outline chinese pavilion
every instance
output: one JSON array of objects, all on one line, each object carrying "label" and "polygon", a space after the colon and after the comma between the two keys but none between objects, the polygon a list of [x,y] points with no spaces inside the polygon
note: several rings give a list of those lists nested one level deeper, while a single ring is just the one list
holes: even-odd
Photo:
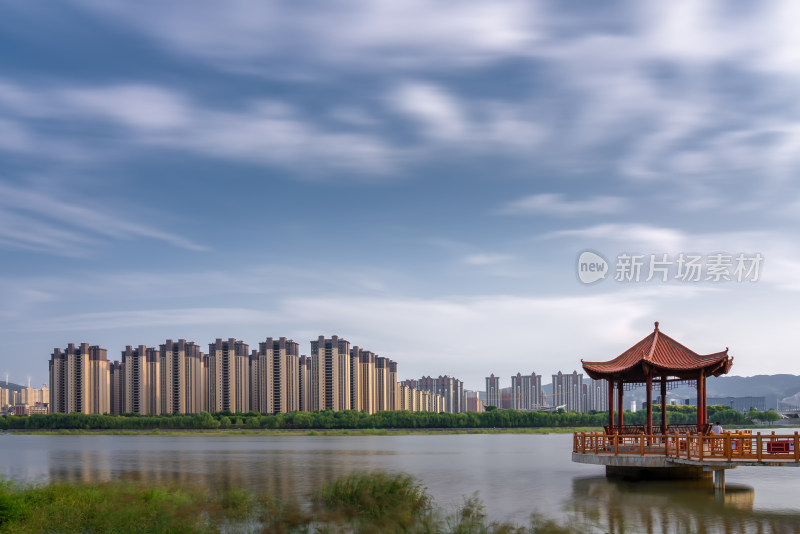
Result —
[{"label": "chinese pavilion", "polygon": [[[633,429],[623,427],[623,392],[626,387],[630,389],[645,385],[647,398],[647,418],[644,430],[647,435],[653,434],[652,393],[654,384],[660,384],[661,394],[661,434],[667,434],[666,399],[668,386],[680,384],[697,385],[697,432],[704,433],[708,427],[706,403],[706,377],[728,374],[734,359],[728,355],[728,348],[720,352],[707,355],[699,355],[658,330],[660,323],[656,322],[652,333],[612,360],[605,362],[582,362],[583,368],[590,377],[596,380],[608,380],[608,422],[607,433],[627,433]],[[617,420],[615,425],[614,394],[616,389]]]}]

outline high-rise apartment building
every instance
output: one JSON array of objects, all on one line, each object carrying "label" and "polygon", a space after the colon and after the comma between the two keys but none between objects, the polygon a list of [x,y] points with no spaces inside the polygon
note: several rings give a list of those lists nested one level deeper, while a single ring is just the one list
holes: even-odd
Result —
[{"label": "high-rise apartment building", "polygon": [[388,369],[389,395],[388,410],[396,410],[398,401],[399,393],[398,370],[398,363],[390,359]]},{"label": "high-rise apartment building", "polygon": [[407,410],[411,411],[410,404],[411,387],[403,383],[399,385],[399,389],[398,410]]},{"label": "high-rise apartment building", "polygon": [[271,383],[271,378],[266,355],[261,356],[258,350],[252,349],[249,359],[250,395],[250,409],[261,414],[272,414]]},{"label": "high-rise apartment building", "polygon": [[301,355],[299,359],[298,387],[299,389],[299,410],[308,412],[313,411],[312,392],[312,371],[311,358],[305,355]]},{"label": "high-rise apartment building", "polygon": [[323,410],[328,409],[336,411],[350,409],[350,345],[348,341],[335,336],[328,339],[321,335],[317,340],[311,341],[312,378],[312,410]]},{"label": "high-rise apartment building", "polygon": [[274,413],[296,411],[300,409],[300,399],[299,382],[300,378],[299,359],[299,345],[293,341],[282,337],[276,340],[269,338],[259,344],[259,350],[257,354],[257,380],[253,383],[257,390],[253,397],[259,404],[257,409],[260,413]]},{"label": "high-rise apartment building", "polygon": [[396,409],[400,410],[419,411],[428,411],[437,413],[445,411],[444,404],[445,406],[444,398],[435,391],[437,380],[429,377],[425,377],[417,380],[411,379],[407,379],[397,385],[397,401],[398,405]]},{"label": "high-rise apartment building", "polygon": [[575,371],[571,374],[563,374],[559,371],[557,375],[552,375],[552,406],[555,407],[563,406],[566,412],[576,412],[580,413],[584,412],[584,407],[583,402],[584,398],[582,384],[583,386],[583,374],[580,374]]},{"label": "high-rise apartment building", "polygon": [[475,412],[480,413],[484,412],[484,403],[480,399],[480,395],[478,391],[466,390],[465,393],[465,399],[466,401],[465,410],[469,412]]},{"label": "high-rise apartment building", "polygon": [[451,413],[460,413],[464,412],[464,393],[463,382],[456,378],[446,375],[437,377],[437,388],[436,393],[442,396],[444,400],[444,411]]},{"label": "high-rise apartment building", "polygon": [[402,383],[421,391],[428,391],[442,398],[437,401],[432,401],[439,404],[436,411],[452,413],[462,413],[465,409],[465,399],[464,395],[463,382],[456,378],[445,375],[437,378],[433,378],[429,376],[425,376],[419,379],[410,380],[406,380]]},{"label": "high-rise apartment building", "polygon": [[250,382],[249,371],[250,365],[249,346],[243,342],[231,338],[226,341],[218,338],[215,343],[209,344],[209,410],[213,412],[228,410],[235,413],[241,413],[250,411]]},{"label": "high-rise apartment building", "polygon": [[351,367],[352,371],[351,376],[351,409],[365,412],[369,414],[375,413],[376,393],[375,382],[376,384],[376,374],[375,365],[376,355],[370,351],[364,350],[355,345],[351,350]]},{"label": "high-rise apartment building", "polygon": [[24,387],[20,390],[19,404],[22,404],[32,406],[49,402],[49,389],[46,385],[41,388],[34,388],[30,386]]},{"label": "high-rise apartment building", "polygon": [[486,377],[486,406],[494,406],[498,408],[501,408],[500,397],[500,379],[492,374],[488,377]]},{"label": "high-rise apartment building", "polygon": [[593,410],[600,411],[608,411],[608,382],[605,380],[598,380],[590,379],[589,384],[583,384],[585,399],[584,397],[583,403],[584,411],[588,412]]},{"label": "high-rise apartment building", "polygon": [[356,346],[350,349],[349,359],[350,379],[350,408],[357,411],[362,411],[359,407],[361,403],[360,390],[363,379],[361,372],[360,360],[358,354],[359,348]]},{"label": "high-rise apartment building", "polygon": [[109,384],[109,365],[106,349],[84,343],[77,347],[71,342],[63,352],[59,348],[54,349],[49,363],[50,385],[50,413],[110,413]]},{"label": "high-rise apartment building", "polygon": [[420,399],[420,404],[419,411],[436,412],[440,412],[440,402],[441,396],[435,394],[429,391],[419,391]]},{"label": "high-rise apartment building", "polygon": [[120,361],[109,362],[109,385],[110,415],[121,415],[124,411],[124,404],[123,400],[124,394],[124,376],[122,364]]},{"label": "high-rise apartment building", "polygon": [[161,370],[161,381],[160,385],[162,408],[162,413],[175,414],[194,414],[207,409],[208,387],[207,367],[204,363],[204,356],[199,346],[192,342],[188,342],[184,339],[180,339],[176,342],[168,338],[165,343],[160,346]]},{"label": "high-rise apartment building", "polygon": [[150,414],[155,415],[161,414],[161,406],[160,353],[155,349],[142,346],[134,348],[128,345],[122,354],[123,392],[123,413]]},{"label": "high-rise apartment building", "polygon": [[540,409],[543,405],[543,394],[541,380],[541,376],[534,373],[530,375],[522,375],[518,372],[517,375],[511,377],[511,409],[530,411]]},{"label": "high-rise apartment building", "polygon": [[384,411],[391,410],[391,402],[393,385],[391,381],[390,370],[391,359],[383,357],[376,357],[375,366],[375,411]]}]

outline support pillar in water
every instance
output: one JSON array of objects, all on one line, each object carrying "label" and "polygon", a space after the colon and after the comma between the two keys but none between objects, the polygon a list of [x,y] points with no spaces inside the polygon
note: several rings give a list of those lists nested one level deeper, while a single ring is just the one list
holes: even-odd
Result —
[{"label": "support pillar in water", "polygon": [[725,486],[725,469],[718,469],[714,471],[713,480],[714,488],[718,490],[724,490]]}]

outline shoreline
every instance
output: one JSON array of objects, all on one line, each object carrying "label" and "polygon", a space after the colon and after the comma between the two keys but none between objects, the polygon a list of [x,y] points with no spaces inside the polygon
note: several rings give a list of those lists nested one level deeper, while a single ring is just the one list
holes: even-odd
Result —
[{"label": "shoreline", "polygon": [[255,429],[131,429],[119,430],[87,429],[22,429],[18,430],[12,429],[0,431],[0,435],[52,435],[56,436],[67,435],[110,435],[181,436],[240,435],[253,436],[390,436],[413,435],[448,435],[471,434],[537,434],[541,435],[601,431],[600,427],[532,427],[530,428],[463,428],[419,429],[277,429],[273,430]]}]

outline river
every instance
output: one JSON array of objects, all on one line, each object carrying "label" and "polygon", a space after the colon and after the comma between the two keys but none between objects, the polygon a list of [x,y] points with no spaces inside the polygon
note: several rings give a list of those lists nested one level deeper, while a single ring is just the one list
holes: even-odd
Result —
[{"label": "river", "polygon": [[0,439],[0,476],[24,482],[129,480],[150,483],[176,483],[215,488],[237,485],[258,492],[303,498],[327,481],[357,470],[382,470],[408,473],[420,479],[442,509],[453,510],[465,497],[477,492],[492,519],[526,524],[532,512],[559,521],[583,521],[602,532],[800,532],[800,502],[797,491],[800,468],[742,467],[727,472],[725,497],[715,494],[709,483],[676,482],[622,482],[605,479],[603,467],[571,463],[572,434],[510,434],[346,436],[299,436],[193,435],[182,436],[30,435],[1,434]]}]

